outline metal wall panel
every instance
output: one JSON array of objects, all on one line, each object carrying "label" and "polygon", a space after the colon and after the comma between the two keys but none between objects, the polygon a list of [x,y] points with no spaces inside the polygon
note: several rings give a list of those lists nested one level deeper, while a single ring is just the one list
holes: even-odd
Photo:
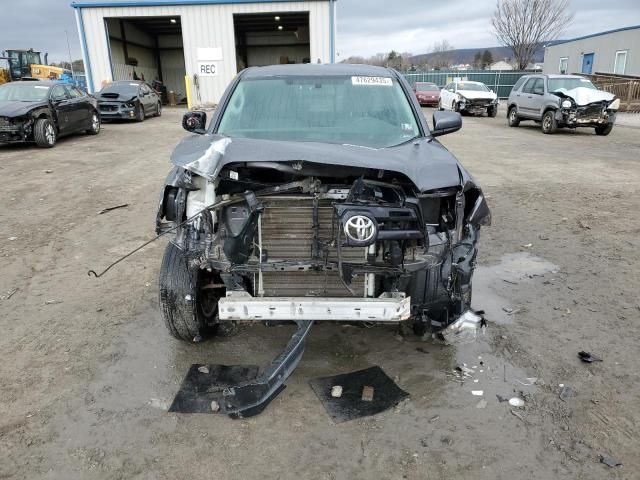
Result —
[{"label": "metal wall panel", "polygon": [[614,73],[616,51],[627,51],[625,75],[640,75],[640,27],[566,42],[545,47],[543,73],[554,74],[559,73],[560,63],[560,58],[568,58],[568,73],[581,73],[584,54],[594,53],[592,72]]},{"label": "metal wall panel", "polygon": [[330,63],[330,28],[329,2],[311,1],[294,2],[163,6],[81,8],[79,13],[86,39],[86,52],[85,65],[91,65],[91,91],[99,90],[102,84],[113,79],[104,19],[110,17],[165,16],[181,16],[186,73],[191,77],[197,70],[197,47],[221,47],[224,60],[219,62],[217,77],[200,77],[200,96],[203,102],[217,103],[228,85],[237,73],[233,21],[233,13],[279,13],[299,11],[309,11],[309,17],[311,62]]}]

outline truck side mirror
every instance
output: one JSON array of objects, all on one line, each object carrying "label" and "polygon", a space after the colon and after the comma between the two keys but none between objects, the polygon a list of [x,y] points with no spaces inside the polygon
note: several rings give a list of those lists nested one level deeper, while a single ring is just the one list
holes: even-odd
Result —
[{"label": "truck side mirror", "polygon": [[194,111],[185,113],[182,120],[182,127],[186,130],[190,132],[195,133],[202,134],[206,132],[206,126],[207,116],[205,112],[198,111]]},{"label": "truck side mirror", "polygon": [[433,113],[433,128],[431,132],[431,136],[435,137],[455,132],[462,127],[462,118],[459,112],[455,112],[437,111]]}]

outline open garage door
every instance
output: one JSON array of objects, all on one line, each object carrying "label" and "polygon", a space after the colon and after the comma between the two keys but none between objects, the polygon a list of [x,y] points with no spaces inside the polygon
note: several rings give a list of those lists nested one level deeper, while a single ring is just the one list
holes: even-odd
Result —
[{"label": "open garage door", "polygon": [[109,42],[113,80],[144,80],[162,93],[163,104],[173,102],[182,103],[186,98],[184,79],[186,72],[185,67],[181,21],[180,16],[164,16],[160,17],[121,17],[105,18]]},{"label": "open garage door", "polygon": [[238,71],[251,66],[261,66],[277,64],[298,63],[310,63],[309,12],[289,12],[284,13],[234,14],[234,27],[236,47],[236,58]]}]

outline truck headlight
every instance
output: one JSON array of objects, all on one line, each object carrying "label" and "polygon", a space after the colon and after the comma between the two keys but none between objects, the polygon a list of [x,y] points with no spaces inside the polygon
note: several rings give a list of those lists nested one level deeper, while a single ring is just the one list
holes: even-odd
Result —
[{"label": "truck headlight", "polygon": [[612,110],[618,110],[620,106],[620,100],[621,99],[617,98],[612,102],[610,103],[608,108]]},{"label": "truck headlight", "polygon": [[564,100],[561,105],[564,108],[570,108],[572,106],[572,102],[569,100]]}]

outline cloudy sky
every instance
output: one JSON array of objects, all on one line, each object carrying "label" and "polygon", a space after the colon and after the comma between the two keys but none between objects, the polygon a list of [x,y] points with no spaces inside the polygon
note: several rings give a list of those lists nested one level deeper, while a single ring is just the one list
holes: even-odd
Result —
[{"label": "cloudy sky", "polygon": [[[436,41],[446,40],[456,48],[467,48],[493,46],[498,44],[489,31],[489,24],[496,0],[338,0],[338,38],[337,42],[338,60],[353,55],[367,56],[393,49],[403,52],[426,53]],[[80,57],[80,49],[71,0],[0,0],[0,50],[11,48],[32,48],[49,53],[49,61],[59,61],[68,59],[65,29],[69,34],[73,59]],[[640,0],[572,0],[572,7],[575,12],[575,20],[563,36],[567,38],[620,27],[640,24]]]}]

